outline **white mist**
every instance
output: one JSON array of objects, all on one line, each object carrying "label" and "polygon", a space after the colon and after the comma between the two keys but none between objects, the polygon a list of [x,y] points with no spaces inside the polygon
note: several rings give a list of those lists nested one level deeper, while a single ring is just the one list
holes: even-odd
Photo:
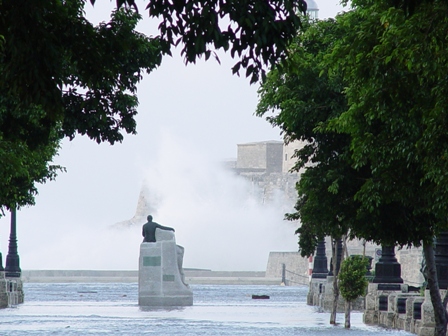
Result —
[{"label": "white mist", "polygon": [[185,247],[184,266],[189,267],[207,268],[215,270],[265,270],[269,251],[297,251],[296,238],[294,234],[295,227],[290,223],[283,220],[284,212],[281,204],[263,204],[253,196],[255,193],[250,182],[226,170],[218,163],[211,163],[192,148],[188,148],[184,142],[166,134],[162,139],[160,149],[154,162],[147,171],[146,178],[147,187],[159,207],[153,215],[156,222],[176,228],[177,243]]},{"label": "white mist", "polygon": [[[199,151],[185,141],[166,132],[159,139],[157,153],[151,155],[148,167],[144,168],[144,178],[150,193],[154,198],[156,210],[153,214],[155,222],[176,228],[176,243],[185,247],[184,267],[218,270],[265,270],[270,251],[296,251],[297,247],[293,224],[283,220],[284,208],[282,204],[263,204],[252,196],[255,192],[249,182],[224,169],[219,163],[212,163]],[[18,212],[18,243],[22,269],[138,269],[139,244],[142,240],[140,225],[119,229],[110,228],[113,224],[131,218],[137,205],[138,193],[124,195],[113,183],[98,181],[98,185],[84,185],[85,192],[82,196],[71,191],[76,187],[67,183],[62,174],[57,181],[41,187],[41,195],[37,198],[38,206],[23,209]],[[9,231],[9,216],[0,219],[1,251],[5,262],[7,252]],[[50,191],[56,184],[66,192],[56,195]]]}]

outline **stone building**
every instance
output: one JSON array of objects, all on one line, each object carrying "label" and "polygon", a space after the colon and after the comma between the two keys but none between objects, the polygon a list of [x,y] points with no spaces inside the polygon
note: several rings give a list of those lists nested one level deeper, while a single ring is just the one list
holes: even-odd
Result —
[{"label": "stone building", "polygon": [[272,141],[255,142],[240,144],[237,145],[237,158],[234,164],[226,162],[226,167],[235,167],[230,169],[234,171],[237,175],[250,181],[253,186],[254,195],[262,204],[275,201],[282,206],[285,213],[292,211],[297,198],[297,193],[295,187],[300,175],[299,173],[290,171],[294,164],[295,159],[293,156],[295,150],[303,147],[304,143],[300,142],[296,142],[286,145],[281,141]]},{"label": "stone building", "polygon": [[278,173],[282,172],[283,141],[265,141],[263,142],[256,142],[241,144],[237,144],[237,152],[236,171],[239,173],[264,173],[262,174]]},{"label": "stone building", "polygon": [[282,173],[285,174],[290,173],[292,168],[293,168],[297,161],[297,159],[294,155],[295,151],[301,149],[305,146],[305,142],[299,141],[295,141],[293,142],[288,144],[284,144],[283,148],[283,152]]}]

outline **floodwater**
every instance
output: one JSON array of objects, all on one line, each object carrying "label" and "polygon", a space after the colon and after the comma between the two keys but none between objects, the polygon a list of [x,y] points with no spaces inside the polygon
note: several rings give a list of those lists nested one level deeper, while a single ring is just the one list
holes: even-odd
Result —
[{"label": "floodwater", "polygon": [[[207,285],[191,285],[194,295],[194,306],[175,309],[143,309],[138,306],[138,287],[136,283],[120,283],[106,284],[96,283],[46,284],[24,283],[25,303],[16,307],[0,310],[0,335],[164,335],[174,335],[277,336],[305,335],[310,336],[342,335],[365,336],[384,335],[407,336],[412,334],[405,332],[363,325],[361,313],[352,313],[352,329],[346,330],[343,326],[343,314],[339,314],[338,319],[339,324],[335,326],[329,325],[329,314],[320,312],[314,307],[306,305],[307,287]],[[251,299],[253,295],[269,295],[271,299],[259,300]]]}]

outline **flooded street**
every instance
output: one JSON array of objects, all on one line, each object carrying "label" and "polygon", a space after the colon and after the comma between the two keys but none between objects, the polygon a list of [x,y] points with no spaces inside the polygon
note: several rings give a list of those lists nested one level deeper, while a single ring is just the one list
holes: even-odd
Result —
[{"label": "flooded street", "polygon": [[[377,327],[367,326],[362,323],[362,313],[352,313],[352,330],[343,329],[343,314],[339,314],[337,327],[329,325],[329,313],[318,312],[316,307],[306,305],[307,287],[260,286],[191,285],[194,295],[194,306],[175,309],[143,309],[137,305],[138,298],[137,283],[85,284],[80,283],[60,284],[24,283],[25,303],[14,308],[0,310],[0,335],[199,335],[216,335],[275,336],[305,335],[309,336],[340,335],[372,336],[377,335],[412,335],[402,331],[387,330]],[[257,300],[252,299],[252,295],[269,295],[271,299]]]}]

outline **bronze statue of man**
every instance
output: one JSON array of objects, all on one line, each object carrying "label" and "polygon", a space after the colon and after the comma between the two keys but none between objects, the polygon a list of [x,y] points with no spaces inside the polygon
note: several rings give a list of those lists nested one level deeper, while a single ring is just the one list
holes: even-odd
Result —
[{"label": "bronze statue of man", "polygon": [[176,231],[172,228],[163,226],[155,222],[153,222],[153,218],[150,214],[147,217],[148,222],[144,224],[142,230],[142,234],[144,238],[143,242],[156,242],[155,232],[157,227],[158,228],[163,230]]}]

